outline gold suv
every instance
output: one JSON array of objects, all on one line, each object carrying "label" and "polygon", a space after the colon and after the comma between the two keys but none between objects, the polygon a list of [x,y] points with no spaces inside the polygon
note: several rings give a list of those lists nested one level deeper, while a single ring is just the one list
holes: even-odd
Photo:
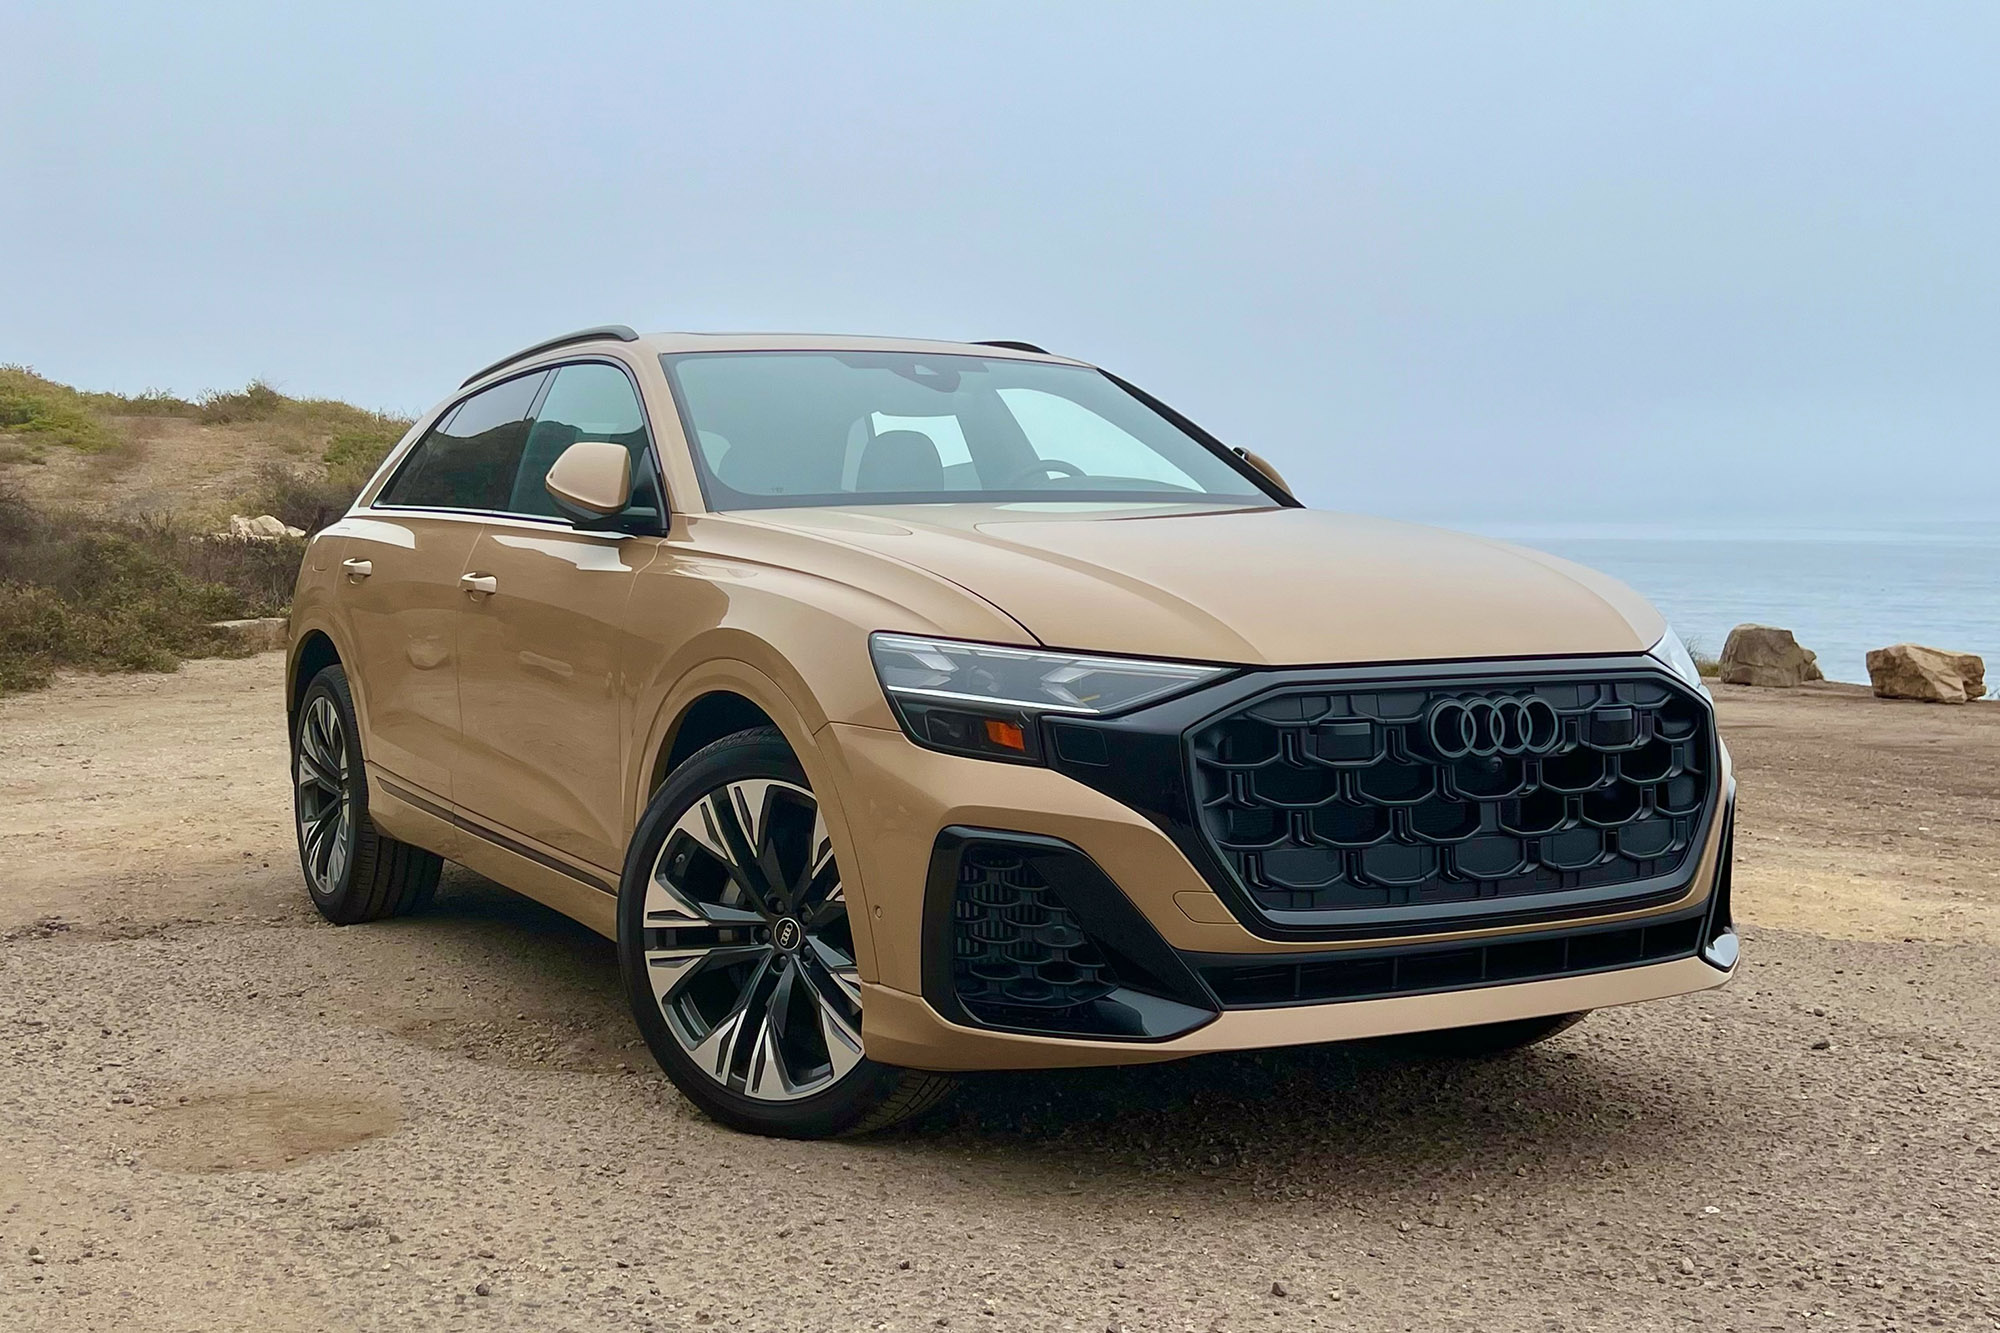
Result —
[{"label": "gold suv", "polygon": [[419,909],[449,858],[614,938],[637,1024],[666,1072],[692,1101],[731,1126],[798,1137],[869,1131],[924,1108],[950,1087],[949,1071],[1163,1061],[1202,1052],[1412,1034],[1442,1053],[1495,1053],[1549,1036],[1591,1009],[1719,986],[1737,962],[1728,899],[1733,778],[1695,665],[1657,613],[1622,584],[1551,557],[1473,537],[1303,508],[1272,469],[1112,374],[1022,343],[958,344],[849,337],[656,335],[606,326],[546,342],[480,371],[410,430],[346,515],[311,541],[294,602],[289,680],[298,842],[311,900],[330,921],[352,923]]}]

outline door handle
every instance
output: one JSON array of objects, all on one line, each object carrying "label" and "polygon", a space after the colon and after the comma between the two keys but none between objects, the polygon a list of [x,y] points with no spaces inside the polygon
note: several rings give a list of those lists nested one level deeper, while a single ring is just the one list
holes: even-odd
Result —
[{"label": "door handle", "polygon": [[341,567],[346,574],[354,578],[364,578],[372,575],[372,562],[366,559],[350,558],[342,561]]},{"label": "door handle", "polygon": [[491,595],[497,592],[497,577],[467,573],[462,575],[459,581],[462,588],[471,594]]}]

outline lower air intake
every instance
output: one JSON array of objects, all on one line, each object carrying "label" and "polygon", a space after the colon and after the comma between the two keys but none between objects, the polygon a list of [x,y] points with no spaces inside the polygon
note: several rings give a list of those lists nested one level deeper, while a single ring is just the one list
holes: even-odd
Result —
[{"label": "lower air intake", "polygon": [[1055,894],[1042,874],[1019,852],[999,844],[968,844],[960,858],[953,908],[953,977],[959,999],[971,1013],[992,1022],[1019,1018],[1028,1010],[1046,1022],[1049,1012],[1075,1009],[1107,996],[1118,987],[1107,961]]}]

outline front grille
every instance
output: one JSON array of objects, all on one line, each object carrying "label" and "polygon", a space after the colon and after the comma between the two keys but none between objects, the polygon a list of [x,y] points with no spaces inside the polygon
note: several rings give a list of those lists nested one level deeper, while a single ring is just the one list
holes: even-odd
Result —
[{"label": "front grille", "polygon": [[1702,940],[1708,910],[1698,912],[1644,925],[1500,939],[1481,945],[1358,951],[1337,957],[1275,963],[1263,959],[1253,963],[1217,962],[1199,969],[1221,1002],[1232,1009],[1384,997],[1532,981],[1669,961],[1692,956]]},{"label": "front grille", "polygon": [[974,1015],[995,1023],[1018,1019],[1031,1010],[1039,1024],[1048,1022],[1050,1011],[1069,1011],[1107,996],[1118,987],[1110,965],[1033,863],[1019,852],[1002,844],[972,843],[960,855],[953,905],[952,959],[953,977],[959,1001]]},{"label": "front grille", "polygon": [[1259,911],[1293,924],[1310,924],[1310,913],[1347,914],[1346,921],[1396,909],[1398,918],[1447,918],[1503,908],[1533,910],[1538,903],[1605,910],[1669,888],[1688,869],[1712,802],[1714,749],[1709,710],[1698,697],[1654,674],[1603,673],[1306,686],[1264,695],[1191,735],[1193,796],[1201,832]]}]

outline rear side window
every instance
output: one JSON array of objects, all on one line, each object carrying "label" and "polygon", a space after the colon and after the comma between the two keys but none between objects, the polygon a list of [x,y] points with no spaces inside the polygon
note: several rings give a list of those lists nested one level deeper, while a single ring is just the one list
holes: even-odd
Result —
[{"label": "rear side window", "polygon": [[378,503],[401,506],[496,511],[508,509],[530,433],[529,411],[549,372],[543,371],[509,380],[467,398],[429,430],[379,496]]},{"label": "rear side window", "polygon": [[631,454],[632,506],[659,510],[645,420],[638,397],[624,371],[605,363],[579,363],[560,367],[535,417],[506,503],[500,507],[517,514],[554,517],[559,515],[543,483],[549,470],[567,448],[580,440],[605,441],[622,444]]}]

